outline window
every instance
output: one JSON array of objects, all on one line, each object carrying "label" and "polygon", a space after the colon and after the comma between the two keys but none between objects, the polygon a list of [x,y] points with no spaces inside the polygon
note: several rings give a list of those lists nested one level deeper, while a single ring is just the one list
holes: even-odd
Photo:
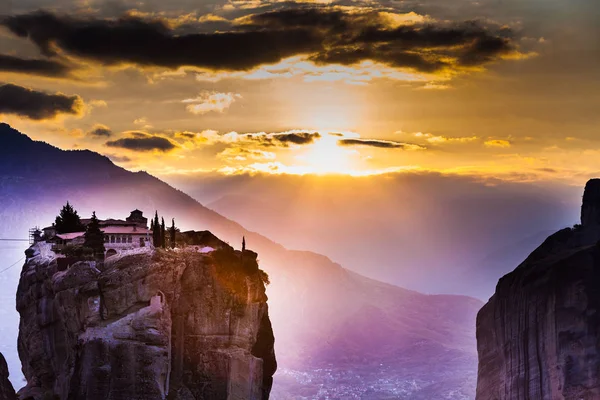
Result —
[{"label": "window", "polygon": [[115,237],[113,234],[111,237],[111,242],[110,240],[111,243],[115,243]]},{"label": "window", "polygon": [[110,241],[110,237],[109,235],[105,235],[105,243],[109,243]]},{"label": "window", "polygon": [[116,243],[121,243],[121,236],[117,236],[116,239],[117,239]]},{"label": "window", "polygon": [[129,243],[132,243],[132,237],[130,234],[127,239],[128,244]]}]

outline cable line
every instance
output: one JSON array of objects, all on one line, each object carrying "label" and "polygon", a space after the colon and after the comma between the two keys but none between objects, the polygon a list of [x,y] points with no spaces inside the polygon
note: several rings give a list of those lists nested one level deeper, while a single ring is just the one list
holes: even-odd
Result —
[{"label": "cable line", "polygon": [[16,265],[20,262],[24,260],[25,257],[22,257],[22,258],[18,260],[14,263],[12,264],[8,267],[2,270],[0,270],[0,275],[7,271]]}]

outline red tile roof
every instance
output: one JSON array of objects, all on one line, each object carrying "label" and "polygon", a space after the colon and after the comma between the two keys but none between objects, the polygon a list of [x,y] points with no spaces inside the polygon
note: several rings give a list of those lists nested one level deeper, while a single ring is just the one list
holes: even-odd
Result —
[{"label": "red tile roof", "polygon": [[57,234],[56,236],[64,240],[72,240],[79,237],[83,236],[86,233],[84,232],[71,232],[73,233],[69,233]]}]

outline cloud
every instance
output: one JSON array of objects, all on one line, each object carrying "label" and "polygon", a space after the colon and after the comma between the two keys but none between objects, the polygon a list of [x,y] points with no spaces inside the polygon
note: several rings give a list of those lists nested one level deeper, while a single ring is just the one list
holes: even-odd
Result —
[{"label": "cloud", "polygon": [[321,134],[318,132],[288,131],[287,132],[273,133],[267,133],[263,132],[259,133],[254,133],[238,134],[234,131],[224,135],[224,137],[234,141],[246,141],[255,142],[264,147],[289,147],[289,145],[304,145],[311,144],[316,140],[321,138]]},{"label": "cloud", "polygon": [[212,32],[180,33],[165,20],[140,18],[131,15],[116,19],[80,18],[40,12],[6,17],[2,22],[10,31],[21,37],[27,37],[37,45],[45,56],[52,57],[65,53],[107,65],[132,64],[163,67],[174,69],[185,66],[214,70],[244,71],[266,64],[274,64],[293,56],[303,55],[316,64],[331,64],[354,65],[369,60],[397,68],[406,68],[425,73],[476,67],[507,57],[518,58],[517,42],[509,29],[475,22],[453,23],[434,21],[413,15],[401,24],[403,13],[392,18],[389,12],[382,13],[366,9],[347,9],[319,6],[311,6],[252,14],[231,22],[229,30]]},{"label": "cloud", "polygon": [[60,93],[54,94],[35,90],[12,84],[0,84],[0,114],[12,114],[27,118],[34,120],[41,120],[52,119],[61,114],[76,115],[81,115],[84,108],[84,102],[78,95],[70,96]]},{"label": "cloud", "polygon": [[127,163],[133,161],[130,157],[121,155],[111,154],[105,154],[105,156],[111,159],[111,161],[119,163]]},{"label": "cloud", "polygon": [[497,139],[493,140],[488,140],[484,142],[484,146],[488,147],[503,148],[507,148],[511,147],[511,142],[510,142],[506,140],[500,140]]},{"label": "cloud", "polygon": [[[479,139],[477,136],[459,137],[450,137],[439,135],[435,135],[428,133],[416,132],[418,133],[413,133],[415,137],[424,139],[428,142],[433,144],[456,143],[467,143],[475,141]],[[402,133],[401,131],[397,133]]]},{"label": "cloud", "polygon": [[95,99],[90,101],[89,100],[88,105],[92,108],[106,108],[108,107],[108,103],[104,100],[99,99]]},{"label": "cloud", "polygon": [[204,91],[196,98],[183,100],[182,102],[188,104],[186,110],[194,114],[203,114],[211,112],[223,112],[231,106],[235,100],[241,98],[241,94],[231,93],[225,93]]},{"label": "cloud", "polygon": [[423,72],[434,72],[445,68],[479,66],[516,51],[516,46],[513,42],[511,31],[506,28],[489,28],[473,21],[462,23],[446,23],[431,21],[416,23],[414,19],[408,24],[389,25],[390,14],[366,11],[346,12],[340,9],[314,8],[291,9],[258,14],[250,17],[250,22],[258,26],[276,29],[291,27],[326,32],[322,50],[311,55],[310,59],[318,63],[351,65],[366,60],[370,60],[396,67],[413,69]]},{"label": "cloud", "polygon": [[[219,144],[229,146],[228,148],[240,148],[243,146],[288,148],[292,145],[298,146],[311,144],[322,137],[319,132],[311,132],[300,130],[293,130],[281,132],[269,133],[265,132],[247,133],[240,133],[233,131],[221,134],[217,131],[208,129],[201,132],[180,131],[170,132],[169,136],[176,140],[181,147],[188,149],[192,149],[200,145],[214,145]],[[268,152],[256,151],[260,152],[265,156]]]},{"label": "cloud", "polygon": [[26,59],[13,56],[0,54],[0,71],[7,72],[11,72],[25,74],[38,75],[50,77],[68,77],[70,73],[71,68],[64,64],[53,60],[37,59]]},{"label": "cloud", "polygon": [[276,158],[276,154],[272,152],[265,151],[254,149],[249,149],[238,147],[232,147],[226,149],[217,155],[219,157],[230,162],[237,162],[251,160],[255,160],[259,161],[266,160],[273,160]]},{"label": "cloud", "polygon": [[436,82],[429,82],[424,85],[425,86],[420,87],[420,89],[425,90],[445,90],[452,89],[452,86],[448,84],[444,83]]},{"label": "cloud", "polygon": [[317,132],[294,132],[292,133],[284,133],[272,134],[270,137],[276,142],[287,144],[292,144],[301,145],[313,143],[315,139],[321,138],[321,135]]},{"label": "cloud", "polygon": [[190,150],[197,148],[201,145],[208,144],[211,139],[214,143],[214,138],[218,137],[218,132],[213,130],[206,130],[201,132],[181,131],[177,131],[170,134],[179,144],[183,148]]},{"label": "cloud", "polygon": [[215,135],[217,134],[217,131],[208,130],[207,131],[199,132],[181,131],[175,132],[174,136],[175,138],[193,142],[204,143],[208,141],[208,136]]},{"label": "cloud", "polygon": [[310,29],[276,29],[236,31],[179,35],[162,20],[149,20],[128,16],[115,20],[73,17],[56,15],[48,12],[35,12],[29,14],[10,16],[4,19],[3,24],[15,34],[21,37],[27,37],[39,47],[43,54],[50,57],[57,56],[61,51],[83,58],[93,60],[106,65],[116,65],[126,63],[148,66],[175,68],[182,66],[192,66],[217,70],[244,70],[266,63],[275,63],[283,58],[297,54],[317,51],[321,46],[321,37]]},{"label": "cloud", "polygon": [[135,131],[131,132],[125,132],[130,136],[111,141],[104,143],[109,147],[122,148],[134,151],[145,152],[151,151],[168,152],[176,149],[180,147],[178,144],[165,137],[146,133],[144,132]]},{"label": "cloud", "polygon": [[[232,72],[197,71],[196,80],[203,82],[217,82],[224,79],[238,78],[249,80],[260,80],[281,78],[285,79],[299,77],[308,82],[322,81],[331,82],[339,81],[355,85],[364,85],[375,79],[386,79],[417,82],[426,82],[433,78],[438,79],[447,78],[442,76],[428,77],[408,71],[398,69],[368,60],[363,61],[359,64],[347,65],[332,64],[328,65],[316,65],[302,56],[288,57],[277,64],[263,65],[250,71]],[[169,75],[168,71],[154,75],[159,79],[163,79]]]},{"label": "cloud", "polygon": [[112,135],[112,131],[108,126],[101,124],[96,124],[88,133],[89,136],[98,137],[109,137]]},{"label": "cloud", "polygon": [[133,123],[140,126],[144,129],[148,129],[153,127],[152,124],[149,123],[147,118],[146,117],[142,117],[134,120]]},{"label": "cloud", "polygon": [[364,139],[352,138],[350,139],[342,139],[338,141],[338,144],[345,146],[367,146],[371,147],[392,149],[415,150],[423,150],[427,148],[416,144],[406,143],[394,141],[385,140],[369,139]]}]

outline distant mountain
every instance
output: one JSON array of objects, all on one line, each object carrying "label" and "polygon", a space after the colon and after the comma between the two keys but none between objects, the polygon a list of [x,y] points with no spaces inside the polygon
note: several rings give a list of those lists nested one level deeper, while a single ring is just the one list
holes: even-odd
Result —
[{"label": "distant mountain", "polygon": [[[270,312],[276,340],[276,351],[281,373],[275,377],[273,398],[294,398],[315,388],[319,379],[324,379],[318,390],[343,387],[355,394],[368,387],[385,395],[388,386],[381,383],[395,379],[396,386],[405,384],[410,398],[472,398],[475,386],[476,362],[474,327],[475,316],[482,303],[472,298],[461,296],[430,296],[372,280],[348,271],[324,256],[310,252],[289,250],[265,237],[253,232],[205,207],[189,196],[145,172],[131,172],[116,166],[107,158],[89,151],[64,151],[41,142],[36,142],[2,123],[0,132],[0,237],[26,237],[28,227],[51,224],[61,206],[69,200],[84,218],[95,211],[100,218],[121,218],[137,207],[149,216],[156,210],[168,220],[173,217],[181,229],[209,230],[239,249],[244,234],[249,248],[258,252],[261,267],[269,273],[272,283],[268,289]],[[0,292],[15,293],[17,274],[9,280],[0,280]],[[0,308],[15,307],[0,296]],[[2,348],[10,363],[16,360],[7,353],[6,345]],[[310,235],[312,231],[295,231],[294,235]],[[331,379],[324,375],[323,368],[328,369]],[[364,245],[371,243],[365,234]]]},{"label": "distant mountain", "polygon": [[498,279],[511,271],[549,236],[554,231],[542,231],[530,236],[528,236],[508,245],[502,247],[492,252],[463,273],[461,277],[462,286],[458,289],[461,293],[479,298],[486,301],[494,292]]},{"label": "distant mountain", "polygon": [[[202,174],[195,177],[164,176],[168,181],[221,214],[290,248],[311,250],[326,255],[350,270],[417,291],[428,293],[452,293],[476,295],[485,300],[491,295],[498,279],[516,265],[538,242],[520,249],[517,242],[543,231],[554,231],[563,225],[571,225],[577,220],[576,207],[580,197],[579,188],[549,183],[525,184],[506,182],[487,182],[470,177],[429,173],[404,173],[365,177],[291,176],[265,175],[217,176]],[[492,260],[501,263],[493,266],[486,258],[500,249],[505,252]],[[485,290],[471,290],[481,284]],[[478,281],[470,281],[477,275]]]}]

